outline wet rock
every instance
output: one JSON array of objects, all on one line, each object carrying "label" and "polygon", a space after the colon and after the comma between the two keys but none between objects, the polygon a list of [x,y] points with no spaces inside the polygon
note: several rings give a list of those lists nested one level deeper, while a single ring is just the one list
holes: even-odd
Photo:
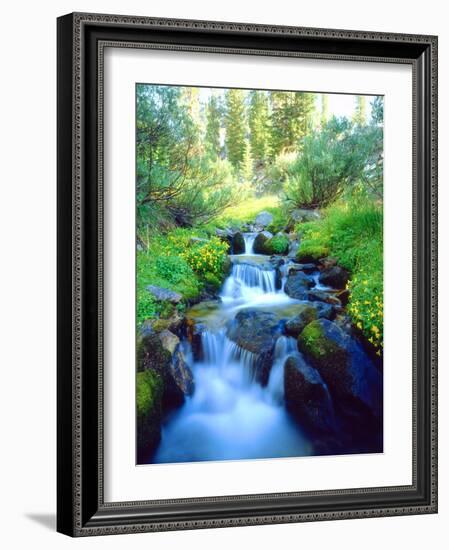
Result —
[{"label": "wet rock", "polygon": [[146,320],[144,324],[152,327],[156,333],[160,333],[165,330],[168,330],[177,335],[181,336],[184,327],[185,319],[184,315],[175,308],[173,312],[168,318],[157,318]]},{"label": "wet rock", "polygon": [[381,418],[382,406],[382,377],[367,354],[363,350],[361,345],[337,324],[325,319],[319,319],[307,325],[298,338],[298,348],[303,353],[305,358],[320,374],[334,399],[334,403],[343,417],[352,421],[364,422],[375,424]]},{"label": "wet rock", "polygon": [[174,334],[168,330],[164,330],[159,334],[159,338],[162,344],[163,348],[167,350],[172,355],[173,355],[177,347],[180,343],[180,339]]},{"label": "wet rock", "polygon": [[318,318],[322,318],[330,320],[334,319],[337,313],[336,309],[333,305],[323,302],[315,301],[310,304],[316,309]]},{"label": "wet rock", "polygon": [[165,288],[153,285],[148,285],[145,289],[153,295],[157,300],[162,301],[167,301],[173,304],[177,304],[181,302],[182,298],[182,295],[178,293]]},{"label": "wet rock", "polygon": [[245,251],[245,243],[244,238],[241,232],[236,232],[233,237],[232,240],[232,253],[235,254],[243,254]]},{"label": "wet rock", "polygon": [[288,357],[284,366],[284,382],[285,402],[287,410],[294,416],[300,425],[313,434],[326,434],[333,433],[336,426],[333,407],[329,392],[325,384],[318,371],[306,363],[301,355],[299,354]]},{"label": "wet rock", "polygon": [[330,257],[328,257],[330,256],[319,259],[318,263],[319,267],[320,270],[324,270],[329,269],[337,265],[337,261],[336,258]]},{"label": "wet rock", "polygon": [[273,216],[269,212],[263,211],[257,215],[255,220],[255,224],[259,226],[266,227],[271,224],[273,220]]},{"label": "wet rock", "polygon": [[349,289],[343,289],[335,294],[335,295],[341,302],[342,306],[346,306],[347,305],[349,301],[350,293]]},{"label": "wet rock", "polygon": [[254,241],[253,247],[254,253],[259,254],[265,254],[265,244],[268,240],[272,238],[273,236],[270,232],[266,231],[261,231],[256,237]]},{"label": "wet rock", "polygon": [[293,263],[289,265],[288,270],[291,271],[302,271],[307,274],[311,274],[317,271],[316,265],[312,263],[301,264],[299,263]]},{"label": "wet rock", "polygon": [[186,357],[178,344],[173,354],[166,377],[163,399],[163,406],[165,410],[169,410],[178,407],[184,403],[185,397],[193,394],[194,390],[194,380],[192,371],[187,363]]},{"label": "wet rock", "polygon": [[332,287],[338,289],[344,289],[349,279],[349,273],[344,269],[336,265],[335,266],[326,268],[322,271],[319,277],[319,281],[322,285]]},{"label": "wet rock", "polygon": [[308,291],[307,295],[307,299],[311,301],[319,301],[327,303],[336,306],[341,306],[340,300],[333,294],[329,293],[325,291],[312,289]]},{"label": "wet rock", "polygon": [[299,249],[300,244],[298,240],[291,240],[289,244],[288,253],[287,252],[288,257],[293,258],[295,258]]},{"label": "wet rock", "polygon": [[163,409],[168,410],[181,405],[184,401],[186,395],[190,395],[193,391],[193,375],[180,348],[180,339],[168,330],[164,330],[160,333],[155,332],[151,325],[145,324],[139,335],[137,345],[137,360],[138,372],[151,371],[161,378],[162,402]]},{"label": "wet rock", "polygon": [[137,373],[136,382],[136,401],[137,443],[137,462],[141,464],[149,462],[161,439],[162,405],[163,386],[161,376],[154,371],[150,370],[146,370]]},{"label": "wet rock", "polygon": [[187,338],[191,345],[192,353],[193,357],[195,361],[202,361],[204,357],[202,346],[202,336],[203,332],[205,332],[207,328],[204,324],[195,322],[193,319],[187,319],[186,324],[186,332]]},{"label": "wet rock", "polygon": [[137,336],[137,371],[152,370],[163,376],[164,371],[168,368],[171,358],[170,352],[164,348],[158,334],[149,322],[145,322]]},{"label": "wet rock", "polygon": [[242,348],[258,355],[273,349],[276,338],[280,331],[279,326],[279,321],[275,314],[257,309],[249,308],[238,312],[234,320],[229,324],[227,333],[228,337]]},{"label": "wet rock", "polygon": [[292,298],[302,300],[307,298],[309,289],[314,285],[313,281],[306,275],[301,271],[294,271],[289,273],[284,289],[286,293]]},{"label": "wet rock", "polygon": [[313,305],[305,304],[300,304],[298,307],[299,311],[295,316],[287,321],[285,325],[285,330],[286,334],[296,338],[302,331],[307,324],[318,318],[318,313],[317,308],[313,307]]}]

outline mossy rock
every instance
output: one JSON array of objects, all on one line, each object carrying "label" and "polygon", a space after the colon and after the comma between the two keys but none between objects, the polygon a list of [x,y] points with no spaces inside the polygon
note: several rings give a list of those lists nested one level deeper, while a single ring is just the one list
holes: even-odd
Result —
[{"label": "mossy rock", "polygon": [[297,261],[301,263],[314,263],[321,259],[329,254],[329,249],[324,246],[316,244],[301,243],[298,251],[296,257]]},{"label": "mossy rock", "polygon": [[296,315],[292,318],[287,321],[285,325],[285,332],[291,336],[296,337],[302,332],[306,325],[307,325],[318,318],[318,312],[316,308],[308,304],[302,304],[298,306],[298,311]]},{"label": "mossy rock", "polygon": [[149,370],[137,373],[136,382],[136,403],[137,437],[137,462],[140,464],[148,462],[159,444],[161,437],[162,405],[163,385],[161,376],[154,371]]},{"label": "mossy rock", "polygon": [[163,346],[157,332],[152,325],[152,320],[144,323],[138,335],[137,342],[137,368],[138,372],[149,369],[156,371],[159,374],[163,374],[170,364],[171,358],[171,354]]},{"label": "mossy rock", "polygon": [[265,254],[269,255],[278,254],[284,255],[288,253],[289,247],[289,240],[287,236],[282,234],[280,235],[276,235],[270,239],[264,242],[262,246]]},{"label": "mossy rock", "polygon": [[340,357],[346,361],[346,354],[344,349],[336,343],[329,333],[333,328],[333,324],[328,321],[319,320],[315,320],[305,326],[298,338],[298,345],[300,350],[309,357],[317,361],[327,360],[329,358],[335,360]]}]

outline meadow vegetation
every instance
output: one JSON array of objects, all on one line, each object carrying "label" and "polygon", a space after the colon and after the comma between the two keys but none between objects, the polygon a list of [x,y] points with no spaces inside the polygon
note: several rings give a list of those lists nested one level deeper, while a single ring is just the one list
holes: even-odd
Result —
[{"label": "meadow vegetation", "polygon": [[[218,291],[227,273],[228,244],[216,236],[216,229],[239,229],[252,222],[260,211],[270,212],[274,219],[266,229],[276,236],[271,240],[272,254],[284,253],[288,244],[285,228],[299,236],[298,261],[316,260],[331,255],[350,273],[348,311],[355,325],[378,351],[382,348],[383,304],[383,225],[382,210],[383,128],[383,102],[381,97],[374,98],[368,114],[365,99],[356,95],[353,118],[329,116],[326,97],[308,93],[231,90],[201,91],[197,88],[137,85],[137,321],[139,325],[147,319],[165,318],[199,300],[204,293]],[[151,284],[177,292],[184,298],[177,304],[157,300],[145,287]],[[299,210],[319,211],[320,218],[313,221],[297,222],[294,214]]]}]

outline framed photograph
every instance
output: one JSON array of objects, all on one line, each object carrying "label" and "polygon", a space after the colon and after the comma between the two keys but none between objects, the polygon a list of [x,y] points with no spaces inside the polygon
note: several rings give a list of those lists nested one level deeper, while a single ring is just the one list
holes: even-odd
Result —
[{"label": "framed photograph", "polygon": [[428,513],[437,512],[437,274],[437,37],[78,13],[58,18],[58,532],[80,536]]}]

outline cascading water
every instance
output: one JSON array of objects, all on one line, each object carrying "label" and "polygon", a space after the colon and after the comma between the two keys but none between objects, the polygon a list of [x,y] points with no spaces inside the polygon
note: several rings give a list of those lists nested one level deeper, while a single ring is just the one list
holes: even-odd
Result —
[{"label": "cascading water", "polygon": [[[228,338],[225,327],[201,320],[207,326],[201,335],[202,361],[192,361],[191,365],[195,381],[195,390],[182,407],[167,420],[162,431],[162,439],[153,461],[158,463],[212,460],[270,458],[293,456],[302,456],[310,454],[310,445],[297,426],[288,416],[283,403],[284,388],[283,371],[285,361],[288,356],[297,352],[296,341],[292,338],[280,335],[276,342],[272,367],[267,386],[263,387],[255,380],[254,376],[258,355],[242,348]],[[239,309],[251,307],[282,307],[295,302],[281,290],[276,290],[276,273],[268,258],[253,254],[253,245],[256,234],[244,234],[245,254],[231,257],[233,265],[231,273],[225,282],[221,294],[222,302],[216,305],[219,318],[232,319]]]},{"label": "cascading water", "polygon": [[253,248],[255,239],[257,235],[257,233],[246,233],[242,236],[244,237],[245,249],[245,254],[252,254],[254,253]]}]

